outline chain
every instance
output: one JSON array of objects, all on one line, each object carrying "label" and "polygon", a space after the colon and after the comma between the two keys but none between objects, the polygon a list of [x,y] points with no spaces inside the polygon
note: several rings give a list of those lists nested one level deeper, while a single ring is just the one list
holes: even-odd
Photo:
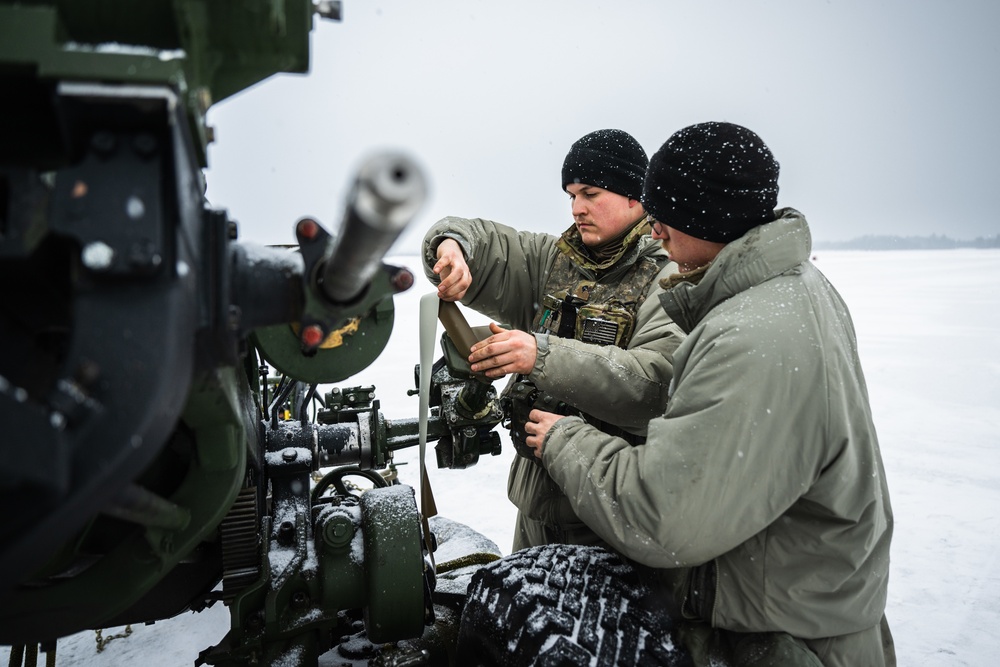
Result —
[{"label": "chain", "polygon": [[95,639],[97,646],[97,651],[98,653],[102,652],[111,641],[120,638],[124,638],[130,636],[133,632],[130,624],[125,627],[124,632],[115,635],[111,635],[106,638],[102,637],[102,630],[100,629],[95,630]]}]

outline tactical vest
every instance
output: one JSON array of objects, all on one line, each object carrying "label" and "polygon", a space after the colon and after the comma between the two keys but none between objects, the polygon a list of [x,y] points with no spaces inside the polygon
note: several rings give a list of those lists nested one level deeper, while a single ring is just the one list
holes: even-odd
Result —
[{"label": "tactical vest", "polygon": [[[599,345],[615,345],[626,348],[635,330],[638,311],[656,277],[668,260],[664,257],[642,256],[626,268],[613,264],[606,269],[587,267],[589,276],[582,274],[578,256],[564,236],[557,244],[559,250],[545,283],[543,301],[534,316],[532,331]],[[607,422],[600,420],[537,390],[525,376],[516,376],[505,390],[503,399],[509,402],[511,436],[516,452],[538,464],[532,451],[525,443],[524,424],[531,409],[540,408],[553,413],[580,416],[602,431],[625,439],[632,444],[640,444],[644,439]],[[634,245],[627,251],[636,252]]]},{"label": "tactical vest", "polygon": [[535,316],[532,327],[535,332],[545,332],[564,338],[573,338],[582,342],[604,345],[612,344],[624,348],[628,345],[634,332],[638,311],[654,278],[661,270],[662,264],[651,257],[641,258],[630,267],[622,278],[610,284],[601,283],[599,275],[596,280],[581,275],[579,268],[565,252],[559,252],[545,284],[543,301]]}]

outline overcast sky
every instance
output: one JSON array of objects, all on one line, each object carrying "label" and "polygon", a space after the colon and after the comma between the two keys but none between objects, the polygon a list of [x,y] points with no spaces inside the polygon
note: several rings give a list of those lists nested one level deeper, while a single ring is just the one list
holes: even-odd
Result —
[{"label": "overcast sky", "polygon": [[652,154],[675,130],[700,121],[723,120],[743,124],[761,135],[781,164],[779,205],[796,207],[808,217],[816,240],[845,240],[867,234],[946,235],[960,240],[1000,234],[997,192],[1000,187],[1000,3],[995,0],[449,0],[345,0],[342,23],[317,19],[312,35],[312,65],[310,75],[278,75],[210,109],[208,119],[218,138],[209,151],[208,196],[213,206],[227,209],[240,224],[241,239],[267,243],[291,243],[293,223],[302,215],[314,216],[330,230],[338,226],[350,178],[365,154],[387,149],[405,151],[424,167],[431,187],[429,200],[394,250],[413,253],[427,227],[443,215],[490,218],[520,228],[559,233],[570,224],[569,201],[560,186],[561,163],[571,143],[591,130],[613,127],[629,131]]}]

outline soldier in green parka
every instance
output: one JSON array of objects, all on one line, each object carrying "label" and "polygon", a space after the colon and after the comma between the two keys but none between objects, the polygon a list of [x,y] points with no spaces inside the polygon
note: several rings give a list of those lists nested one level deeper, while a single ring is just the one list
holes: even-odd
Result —
[{"label": "soldier in green parka", "polygon": [[525,456],[514,459],[508,480],[508,495],[519,511],[512,550],[550,543],[603,544],[602,540],[576,517],[566,498],[524,445],[523,424],[532,402],[545,401],[631,443],[642,442],[649,419],[662,413],[672,375],[671,356],[683,336],[657,302],[657,281],[677,271],[658,244],[649,236],[650,228],[639,199],[648,159],[640,144],[625,131],[609,129],[592,132],[573,144],[562,166],[562,186],[571,198],[574,223],[561,236],[518,230],[492,221],[449,217],[437,222],[425,236],[423,247],[424,273],[437,284],[440,299],[460,302],[511,328],[492,325],[493,334],[469,351],[473,369],[493,378],[513,375],[503,398],[512,402],[514,415],[522,413],[517,406],[526,403],[520,424],[515,416],[511,427],[515,447]]},{"label": "soldier in green parka", "polygon": [[[653,569],[687,617],[690,642],[737,665],[819,665],[838,667],[895,665],[895,654],[884,614],[893,521],[888,489],[851,318],[841,296],[809,260],[812,239],[804,216],[790,207],[776,210],[778,165],[767,146],[751,130],[728,123],[702,123],[676,132],[651,159],[641,198],[653,221],[654,238],[660,239],[681,271],[664,282],[660,305],[689,335],[674,354],[674,379],[665,413],[650,422],[646,443],[636,446],[592,428],[582,420],[537,410],[531,411],[527,439],[580,518],[617,551]],[[740,647],[754,646],[759,663],[740,655]]]}]

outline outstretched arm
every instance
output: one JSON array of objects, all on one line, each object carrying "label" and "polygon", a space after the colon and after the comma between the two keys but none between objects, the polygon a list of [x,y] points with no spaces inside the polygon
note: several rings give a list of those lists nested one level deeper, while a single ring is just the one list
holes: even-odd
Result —
[{"label": "outstretched arm", "polygon": [[[453,279],[438,295],[447,300],[457,300],[494,320],[525,331],[529,330],[534,314],[534,305],[540,298],[538,294],[554,259],[556,237],[548,234],[518,231],[508,226],[486,220],[446,217],[434,224],[424,237],[422,258],[426,277],[435,285]],[[439,254],[440,246],[450,246],[454,242],[459,248],[447,247]]]}]

